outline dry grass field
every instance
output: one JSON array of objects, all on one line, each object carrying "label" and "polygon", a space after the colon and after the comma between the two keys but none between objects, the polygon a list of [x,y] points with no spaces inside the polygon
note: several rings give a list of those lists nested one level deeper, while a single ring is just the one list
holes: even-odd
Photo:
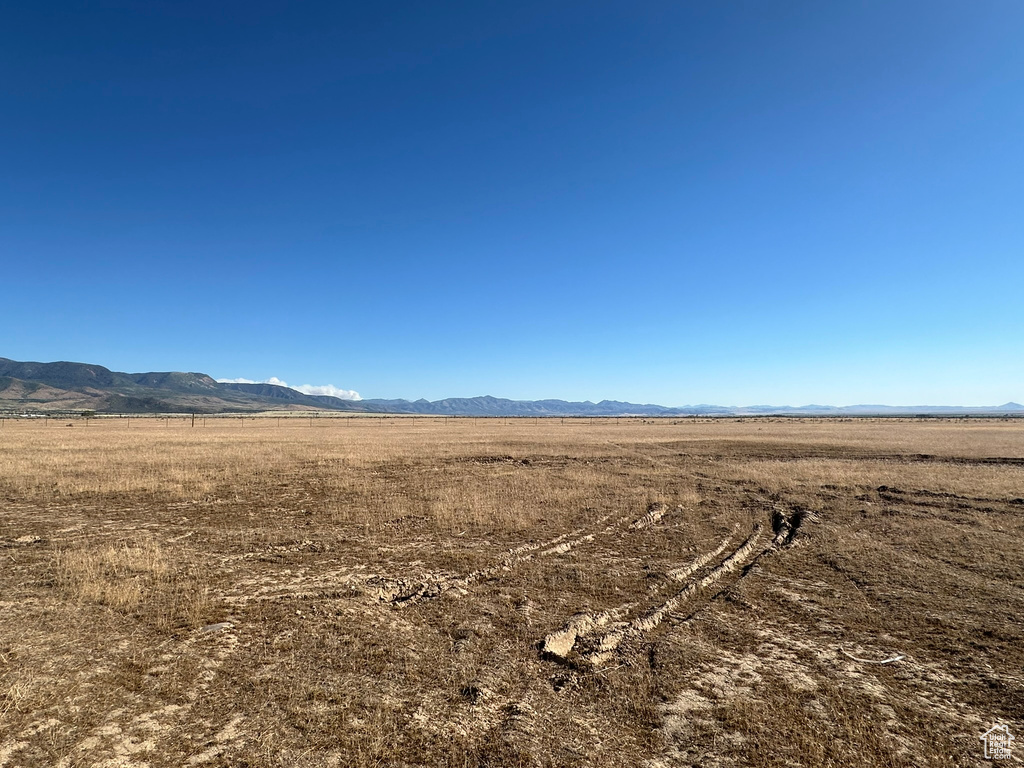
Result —
[{"label": "dry grass field", "polygon": [[5,421],[0,430],[0,766],[650,766],[971,766],[984,764],[980,734],[999,722],[1024,739],[1024,421],[637,420],[250,419],[135,420]]}]

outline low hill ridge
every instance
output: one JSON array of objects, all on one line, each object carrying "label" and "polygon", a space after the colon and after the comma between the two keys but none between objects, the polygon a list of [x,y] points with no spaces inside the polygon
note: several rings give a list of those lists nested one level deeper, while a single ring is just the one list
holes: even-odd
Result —
[{"label": "low hill ridge", "polygon": [[519,417],[653,416],[838,415],[1024,415],[1024,406],[1014,402],[988,407],[859,405],[845,406],[810,405],[797,407],[767,405],[736,407],[705,404],[675,407],[610,400],[574,402],[557,399],[522,401],[488,395],[437,400],[371,399],[352,401],[326,395],[308,395],[291,388],[275,384],[218,382],[204,372],[162,372],[128,373],[113,371],[101,365],[63,361],[49,363],[22,362],[0,357],[0,409],[7,411],[93,411],[99,413],[223,413],[274,410],[319,410],[360,413]]}]

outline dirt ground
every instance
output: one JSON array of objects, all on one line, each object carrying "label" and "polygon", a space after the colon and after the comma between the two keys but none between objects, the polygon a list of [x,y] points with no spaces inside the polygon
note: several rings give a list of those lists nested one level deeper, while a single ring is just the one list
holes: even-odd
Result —
[{"label": "dirt ground", "polygon": [[[262,417],[253,419],[5,420],[0,437],[0,766],[841,766],[985,766],[983,732],[1000,723],[1024,739],[1024,420],[651,420],[315,419]],[[1024,743],[1002,764],[1021,763]]]}]

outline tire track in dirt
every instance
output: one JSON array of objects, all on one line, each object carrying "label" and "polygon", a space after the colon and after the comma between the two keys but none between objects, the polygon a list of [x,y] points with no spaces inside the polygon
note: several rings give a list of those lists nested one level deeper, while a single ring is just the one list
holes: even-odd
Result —
[{"label": "tire track in dirt", "polygon": [[[437,598],[446,593],[462,596],[475,584],[509,572],[521,564],[540,558],[561,556],[594,541],[600,536],[608,536],[622,531],[630,516],[622,516],[612,521],[612,515],[605,515],[590,525],[544,540],[523,544],[509,550],[492,564],[463,575],[441,572],[431,572],[411,577],[367,573],[367,564],[348,565],[315,575],[302,572],[293,575],[289,572],[280,575],[268,573],[239,582],[223,597],[227,603],[241,606],[253,601],[266,601],[323,597],[326,591],[346,591],[349,595],[361,594],[376,602],[400,608]],[[629,523],[627,532],[644,531],[662,519],[669,511],[668,505],[662,502],[651,503],[644,515]],[[617,619],[620,614],[612,612],[603,621]]]},{"label": "tire track in dirt", "polygon": [[650,504],[646,513],[631,524],[630,528],[634,530],[640,530],[650,527],[662,519],[668,513],[668,507],[665,503],[659,502]]},{"label": "tire track in dirt", "polygon": [[624,640],[638,638],[656,628],[668,613],[672,611],[699,591],[717,582],[724,576],[736,570],[747,560],[758,544],[761,537],[762,527],[758,523],[744,542],[703,578],[691,581],[674,595],[657,607],[649,611],[625,627],[612,630],[601,637],[594,649],[583,654],[583,658],[594,666],[599,666],[612,657]]},{"label": "tire track in dirt", "polygon": [[725,537],[717,548],[712,551],[700,556],[688,565],[669,570],[666,575],[670,578],[676,581],[683,581],[711,562],[717,556],[724,552],[733,536],[738,530],[739,526],[737,525],[729,536]]},{"label": "tire track in dirt", "polygon": [[[424,600],[435,599],[446,593],[465,595],[471,585],[495,577],[535,558],[558,556],[565,554],[582,545],[592,542],[599,536],[609,535],[617,531],[629,520],[629,516],[623,516],[606,526],[612,515],[606,515],[595,522],[590,529],[598,528],[587,534],[587,528],[580,528],[544,541],[525,544],[510,550],[495,563],[460,577],[446,574],[431,574],[418,578],[368,576],[365,581],[365,591],[377,600],[398,607],[404,607]],[[631,523],[628,529],[636,531],[648,528],[667,514],[668,506],[660,501],[651,505],[645,514]]]},{"label": "tire track in dirt", "polygon": [[[582,528],[544,541],[527,544],[511,549],[495,563],[462,576],[429,573],[420,578],[389,577],[376,575],[368,576],[363,585],[364,590],[378,601],[400,608],[425,600],[437,598],[450,591],[462,596],[468,593],[467,588],[473,584],[494,577],[536,557],[546,557],[564,554],[584,543],[591,541],[596,537],[594,533],[586,534]],[[598,525],[606,521],[606,517],[598,521]]]},{"label": "tire track in dirt", "polygon": [[[432,733],[457,733],[466,737],[479,735],[499,726],[529,736],[539,725],[535,723],[530,691],[509,692],[508,668],[500,666],[485,668],[476,679],[461,688],[454,708],[451,698],[440,694],[425,698],[412,718],[417,726]],[[602,517],[586,529],[578,529],[545,541],[530,543],[511,549],[495,563],[458,578],[437,581],[432,584],[420,584],[409,597],[398,596],[386,602],[393,606],[415,602],[447,591],[465,595],[471,585],[511,570],[520,564],[544,557],[557,557],[604,536],[628,534],[645,531],[662,519],[669,510],[668,505],[659,502],[651,505],[641,517],[624,516],[610,522],[610,516]],[[565,634],[570,647],[578,636],[584,636],[621,619],[636,609],[638,603],[629,603],[597,614],[579,614],[570,623]],[[536,675],[532,686],[544,685],[541,675]],[[528,610],[524,620],[529,623]]]},{"label": "tire track in dirt", "polygon": [[612,622],[620,620],[639,604],[634,602],[598,613],[585,612],[574,615],[563,628],[546,636],[542,644],[542,653],[564,658],[569,654],[578,640],[585,637]]},{"label": "tire track in dirt", "polygon": [[340,567],[314,574],[309,574],[302,571],[294,575],[289,572],[279,573],[267,573],[235,583],[230,592],[224,594],[223,599],[228,604],[242,606],[254,601],[296,600],[321,598],[325,596],[325,592],[338,591],[367,577],[362,573],[368,568],[367,564],[354,564]]},{"label": "tire track in dirt", "polygon": [[[771,518],[772,539],[762,545],[763,525],[755,524],[752,531],[742,543],[702,577],[692,578],[726,550],[733,535],[727,536],[717,548],[701,555],[689,564],[671,570],[666,574],[675,581],[685,582],[684,586],[669,598],[628,623],[620,621],[637,604],[631,603],[598,614],[584,613],[573,616],[562,629],[546,636],[541,645],[542,654],[566,660],[579,645],[584,646],[575,654],[593,666],[600,666],[612,658],[624,642],[642,637],[657,628],[666,616],[707,588],[714,585],[726,576],[742,567],[742,579],[763,556],[792,545],[797,532],[805,518],[813,514],[799,508],[788,515],[775,508]],[[595,640],[589,638],[599,629],[610,624],[616,625]]]},{"label": "tire track in dirt", "polygon": [[[599,613],[585,612],[577,614],[571,618],[563,628],[546,636],[542,644],[542,652],[556,657],[565,658],[572,650],[578,640],[586,637],[595,631],[613,622],[619,621],[629,614],[639,603],[631,602]],[[738,525],[731,534],[725,537],[717,548],[701,555],[688,564],[668,571],[667,576],[676,581],[682,581],[705,566],[724,551],[738,528]],[[631,527],[636,528],[636,522]]]}]

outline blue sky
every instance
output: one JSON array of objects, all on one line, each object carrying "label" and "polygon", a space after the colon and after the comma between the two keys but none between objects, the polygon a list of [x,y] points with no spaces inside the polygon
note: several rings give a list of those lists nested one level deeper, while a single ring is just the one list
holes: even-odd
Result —
[{"label": "blue sky", "polygon": [[9,3],[0,14],[0,269],[4,284],[0,357],[95,362],[117,370],[193,370],[233,378],[333,386],[373,397],[503,396],[517,398],[616,399],[667,404],[996,404],[1024,398],[1024,44],[1024,5],[1017,0],[878,2],[259,3]]}]

